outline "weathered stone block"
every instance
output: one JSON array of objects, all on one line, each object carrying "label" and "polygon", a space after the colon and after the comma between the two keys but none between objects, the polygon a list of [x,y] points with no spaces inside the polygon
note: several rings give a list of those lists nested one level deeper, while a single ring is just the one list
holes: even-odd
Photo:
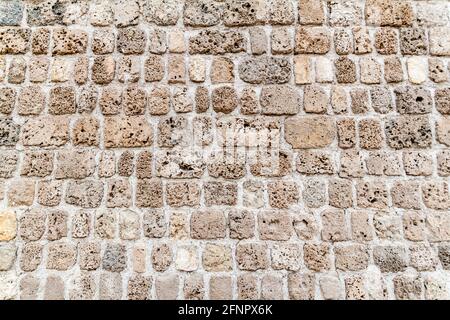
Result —
[{"label": "weathered stone block", "polygon": [[237,53],[241,52],[246,50],[247,44],[246,40],[244,36],[241,32],[237,31],[227,31],[209,30],[200,31],[197,35],[189,37],[189,54],[214,54]]},{"label": "weathered stone block", "polygon": [[238,69],[240,78],[247,83],[256,84],[280,84],[287,83],[291,77],[292,68],[290,62],[285,58],[278,57],[260,56],[262,57],[248,58],[240,62]]},{"label": "weathered stone block", "polygon": [[109,117],[105,119],[104,136],[104,143],[107,148],[132,147],[150,146],[153,142],[153,129],[144,117],[134,116],[132,117]]},{"label": "weathered stone block", "polygon": [[332,144],[336,134],[334,123],[329,117],[324,116],[322,117],[290,118],[285,121],[285,138],[288,143],[292,145],[292,148],[299,149],[322,148]]},{"label": "weathered stone block", "polygon": [[328,29],[320,27],[312,27],[308,28],[304,27],[301,27],[296,30],[295,41],[295,47],[294,52],[298,54],[323,54],[327,53],[330,49],[331,43],[330,39],[330,35]]}]

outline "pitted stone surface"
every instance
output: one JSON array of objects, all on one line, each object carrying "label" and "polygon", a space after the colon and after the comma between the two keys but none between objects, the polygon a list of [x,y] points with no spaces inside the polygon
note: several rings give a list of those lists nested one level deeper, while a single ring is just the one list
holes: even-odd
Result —
[{"label": "pitted stone surface", "polygon": [[134,300],[157,299],[449,299],[450,255],[450,189],[450,2],[443,0],[29,0],[0,0],[0,299],[127,299]]}]

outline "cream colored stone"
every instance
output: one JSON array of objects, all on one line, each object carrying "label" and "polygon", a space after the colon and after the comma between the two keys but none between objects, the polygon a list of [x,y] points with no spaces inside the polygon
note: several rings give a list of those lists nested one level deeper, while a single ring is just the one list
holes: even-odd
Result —
[{"label": "cream colored stone", "polygon": [[137,240],[140,236],[140,223],[139,214],[131,210],[122,210],[120,213],[120,235],[121,239],[126,240]]},{"label": "cream colored stone", "polygon": [[326,275],[320,279],[320,287],[322,294],[323,299],[328,300],[342,300],[344,297],[344,286],[341,282],[337,276],[331,276]]},{"label": "cream colored stone", "polygon": [[437,138],[438,142],[447,146],[450,146],[450,117],[446,117],[439,119],[436,123],[436,130]]},{"label": "cream colored stone", "polygon": [[303,56],[299,55],[294,57],[294,67],[295,83],[298,84],[309,84],[313,82],[313,80],[314,82],[312,70],[313,72],[312,60],[311,58],[307,56]]},{"label": "cream colored stone", "polygon": [[178,247],[175,262],[175,266],[177,270],[184,271],[193,271],[197,270],[198,266],[198,259],[197,248],[198,247],[194,246],[189,245],[191,246],[182,246]]},{"label": "cream colored stone", "polygon": [[442,271],[426,274],[424,278],[425,292],[425,299],[430,300],[448,300],[450,296],[450,292],[449,277],[445,272]]},{"label": "cream colored stone", "polygon": [[0,245],[0,272],[2,271],[6,271],[12,268],[13,265],[16,259],[16,257],[17,249],[15,245],[11,244],[4,244]]},{"label": "cream colored stone", "polygon": [[409,81],[414,84],[421,84],[427,80],[428,70],[428,59],[425,57],[414,56],[407,59],[407,67],[408,71]]},{"label": "cream colored stone", "polygon": [[428,233],[428,240],[432,242],[450,241],[450,216],[445,212],[441,212],[438,211],[434,212],[428,212],[426,222]]},{"label": "cream colored stone", "polygon": [[182,212],[173,212],[170,218],[170,237],[180,240],[184,240],[188,238],[189,234],[189,223],[187,217],[187,215]]},{"label": "cream colored stone", "polygon": [[228,271],[232,270],[232,255],[231,248],[227,246],[223,245],[211,244],[207,244],[204,250],[202,258],[203,264],[204,269],[208,271],[217,272],[224,271]]},{"label": "cream colored stone", "polygon": [[328,83],[333,82],[334,78],[334,74],[333,65],[332,61],[328,58],[324,57],[317,57],[315,61],[315,63],[316,81],[322,83]]},{"label": "cream colored stone", "polygon": [[349,105],[349,99],[348,94],[344,88],[339,86],[336,86],[332,88],[331,93],[331,103],[333,110],[336,114],[341,114],[346,113]]},{"label": "cream colored stone", "polygon": [[364,280],[367,291],[368,298],[372,300],[379,300],[386,299],[385,293],[386,295],[385,285],[383,281],[382,275],[380,271],[376,266],[370,265],[367,269],[365,273],[365,278]]},{"label": "cream colored stone", "polygon": [[170,31],[168,34],[168,46],[169,52],[176,53],[181,53],[185,51],[186,50],[185,45],[184,36],[184,32],[181,30],[176,30],[174,31]]},{"label": "cream colored stone", "polygon": [[[120,27],[135,25],[138,23],[140,13],[140,9],[139,2],[134,0],[133,1],[129,0],[115,0],[113,4],[115,24]],[[111,6],[111,4],[108,5]]]},{"label": "cream colored stone", "polygon": [[91,1],[93,2],[90,7],[89,13],[90,17],[90,23],[95,26],[106,26],[112,23],[113,21],[113,11],[110,3],[109,0],[94,0],[96,1]]},{"label": "cream colored stone", "polygon": [[6,57],[4,56],[0,56],[0,82],[1,82],[5,79],[6,75]]},{"label": "cream colored stone", "polygon": [[450,18],[449,14],[450,10],[450,3],[446,0],[436,0],[432,1],[416,1],[415,5],[416,7],[416,13],[418,24],[422,26],[432,26],[437,25],[439,26],[448,24]]},{"label": "cream colored stone", "polygon": [[134,246],[133,251],[132,258],[133,268],[134,272],[140,273],[144,273],[146,269],[146,254],[147,252],[146,247],[144,243],[140,243]]},{"label": "cream colored stone", "polygon": [[431,28],[429,33],[430,41],[430,52],[432,55],[443,56],[450,56],[450,27],[437,27],[435,28]]},{"label": "cream colored stone", "polygon": [[17,224],[16,215],[14,211],[10,210],[7,210],[0,212],[0,241],[9,241],[15,238],[17,230]]},{"label": "cream colored stone", "polygon": [[450,87],[450,0],[0,0],[0,131],[0,299],[52,298],[87,299],[370,299],[450,299]]},{"label": "cream colored stone", "polygon": [[206,66],[204,58],[199,56],[193,56],[189,58],[189,76],[192,82],[201,82],[205,81]]},{"label": "cream colored stone", "polygon": [[51,70],[51,81],[54,82],[65,82],[71,79],[72,77],[73,62],[67,58],[61,58],[57,57],[53,62]]},{"label": "cream colored stone", "polygon": [[65,144],[69,140],[68,127],[68,118],[64,116],[43,116],[30,119],[26,122],[22,128],[22,143],[26,146],[37,146],[41,147],[52,146],[60,146]]},{"label": "cream colored stone", "polygon": [[15,299],[18,292],[19,282],[18,276],[16,272],[17,271],[12,270],[11,271],[5,272],[0,272],[0,301],[3,300],[10,300]]},{"label": "cream colored stone", "polygon": [[367,84],[377,84],[381,82],[381,65],[373,58],[362,58],[360,61],[360,74],[361,82]]},{"label": "cream colored stone", "polygon": [[293,244],[282,244],[274,246],[271,250],[271,254],[272,268],[276,270],[281,270],[283,269],[292,271],[296,271],[300,269],[301,263],[301,250],[299,245]]},{"label": "cream colored stone", "polygon": [[288,143],[292,145],[293,148],[298,149],[321,148],[328,146],[334,140],[336,133],[334,123],[329,117],[308,117],[290,118],[285,121],[285,138]]}]

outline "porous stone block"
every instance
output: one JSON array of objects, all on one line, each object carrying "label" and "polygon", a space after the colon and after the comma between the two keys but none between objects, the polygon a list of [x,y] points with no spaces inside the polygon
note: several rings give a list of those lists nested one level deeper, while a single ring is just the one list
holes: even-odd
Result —
[{"label": "porous stone block", "polygon": [[278,57],[260,56],[262,57],[248,58],[240,62],[238,69],[240,78],[245,82],[253,84],[280,84],[287,83],[291,77],[291,73],[292,67],[290,62],[286,58]]},{"label": "porous stone block", "polygon": [[109,148],[126,147],[133,147],[148,146],[152,144],[153,140],[153,132],[152,128],[145,118],[137,116],[124,118],[120,117],[112,117],[105,119],[104,140],[105,146]]},{"label": "porous stone block", "polygon": [[247,44],[246,40],[241,32],[232,30],[233,31],[205,30],[200,32],[196,35],[189,37],[189,54],[215,54],[236,53],[247,50],[246,49]]}]

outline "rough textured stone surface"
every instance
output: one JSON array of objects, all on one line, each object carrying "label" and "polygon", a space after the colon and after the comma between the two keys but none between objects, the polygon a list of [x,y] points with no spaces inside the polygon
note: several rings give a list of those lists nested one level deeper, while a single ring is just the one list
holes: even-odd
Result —
[{"label": "rough textured stone surface", "polygon": [[116,117],[106,118],[104,136],[105,146],[109,148],[122,147],[134,147],[147,146],[151,145],[153,141],[152,138],[153,132],[151,127],[145,119],[141,117],[132,117],[124,118]]},{"label": "rough textured stone surface", "polygon": [[327,300],[380,299],[450,299],[450,251],[450,150],[450,4],[443,0],[0,0],[0,299],[136,299],[323,299]]},{"label": "rough textured stone surface", "polygon": [[336,264],[336,268],[342,270],[348,270],[352,271],[363,270],[368,267],[369,259],[369,254],[366,246],[356,244],[358,245],[351,245],[349,246],[343,245],[335,248]]},{"label": "rough textured stone surface", "polygon": [[71,29],[73,30],[62,28],[57,30],[53,33],[53,37],[54,45],[52,51],[55,54],[62,54],[60,55],[82,53],[86,51],[87,44],[88,40],[88,36],[86,32],[81,30]]},{"label": "rough textured stone surface", "polygon": [[204,299],[205,293],[205,285],[203,276],[199,274],[193,274],[185,278],[183,290],[184,294],[184,299],[189,300],[200,300]]},{"label": "rough textured stone surface", "polygon": [[394,286],[394,290],[396,298],[400,300],[420,300],[422,295],[422,283],[421,279],[417,277],[404,275],[399,275],[393,280]]},{"label": "rough textured stone surface", "polygon": [[330,246],[325,243],[320,244],[305,244],[303,248],[304,260],[306,267],[311,270],[320,272],[321,271],[329,270],[331,266],[330,255]]},{"label": "rough textured stone surface", "polygon": [[237,239],[245,239],[253,237],[255,233],[255,220],[254,213],[250,211],[230,211],[228,215],[229,223],[230,234],[230,238]]},{"label": "rough textured stone surface", "polygon": [[11,146],[15,145],[18,141],[20,132],[20,126],[14,122],[15,121],[10,118],[0,118],[0,145],[5,146]]},{"label": "rough textured stone surface", "polygon": [[232,270],[232,257],[231,248],[226,246],[212,244],[208,244],[205,249],[202,256],[203,267],[208,271],[217,272],[224,271],[228,271]]},{"label": "rough textured stone surface", "polygon": [[430,44],[430,52],[432,55],[441,56],[448,56],[450,53],[450,42],[448,38],[448,34],[449,28],[447,27],[437,27],[433,28],[430,28],[429,38]]},{"label": "rough textured stone surface", "polygon": [[262,114],[273,115],[291,114],[293,115],[298,113],[300,104],[300,95],[294,87],[286,86],[267,86],[262,89],[261,93],[260,104],[262,108]]},{"label": "rough textured stone surface", "polygon": [[288,288],[289,298],[293,300],[314,300],[315,283],[314,285],[315,278],[314,274],[309,272],[302,273],[298,272],[296,273],[292,273],[288,275]]},{"label": "rough textured stone surface", "polygon": [[47,262],[47,268],[57,270],[67,270],[75,264],[76,260],[76,245],[64,242],[54,242],[49,245],[48,251]]},{"label": "rough textured stone surface", "polygon": [[94,208],[99,206],[103,197],[103,183],[99,181],[86,179],[87,180],[73,181],[67,185],[65,201],[69,204],[76,205],[85,208]]},{"label": "rough textured stone surface", "polygon": [[260,56],[262,57],[249,58],[242,61],[239,65],[238,69],[240,78],[247,83],[256,84],[282,84],[288,82],[291,77],[292,67],[290,63],[287,59],[278,57]]},{"label": "rough textured stone surface", "polygon": [[29,29],[15,28],[3,28],[0,32],[0,39],[2,40],[0,46],[0,54],[16,54],[25,53],[29,48],[29,44],[31,32]]},{"label": "rough textured stone surface", "polygon": [[219,23],[221,19],[221,9],[219,5],[215,1],[207,0],[190,0],[185,3],[183,14],[183,20],[185,25],[190,26],[202,27],[211,26],[215,25]]},{"label": "rough textured stone surface", "polygon": [[225,217],[222,212],[209,210],[210,211],[196,211],[192,214],[190,223],[191,225],[191,236],[195,239],[214,239],[221,238],[225,237],[226,228],[226,224]]},{"label": "rough textured stone surface", "polygon": [[435,94],[436,104],[436,109],[442,114],[450,114],[450,88],[445,88],[441,89],[437,89]]},{"label": "rough textured stone surface", "polygon": [[236,251],[236,259],[239,269],[244,270],[254,271],[260,269],[264,269],[268,267],[268,254],[266,245],[262,244],[252,243],[246,244],[241,244],[237,246]]},{"label": "rough textured stone surface", "polygon": [[69,138],[68,125],[68,119],[62,116],[60,117],[43,116],[41,117],[33,118],[26,121],[22,128],[22,143],[26,146],[36,146],[40,147],[57,146],[61,146],[68,142]]},{"label": "rough textured stone surface", "polygon": [[208,30],[200,31],[197,35],[192,35],[189,39],[189,52],[192,54],[214,54],[237,53],[243,51],[245,51],[247,43],[242,33],[238,31],[228,31]]},{"label": "rough textured stone surface", "polygon": [[432,135],[430,123],[428,117],[424,116],[405,116],[401,117],[391,118],[386,124],[386,136],[388,145],[396,149],[400,149],[413,147],[420,148],[428,148],[431,144]]},{"label": "rough textured stone surface", "polygon": [[412,5],[409,1],[380,0],[379,0],[371,0],[366,3],[365,17],[368,24],[386,26],[406,26],[411,25],[415,17]]},{"label": "rough textured stone surface", "polygon": [[300,54],[323,54],[327,53],[330,49],[330,35],[328,29],[320,27],[301,27],[296,30],[295,41],[295,47],[294,52]]},{"label": "rough textured stone surface", "polygon": [[384,211],[378,211],[374,213],[373,221],[374,228],[377,236],[382,239],[399,239],[401,235],[401,221],[399,215],[397,214]]},{"label": "rough textured stone surface", "polygon": [[238,104],[238,100],[237,95],[233,87],[223,86],[213,90],[211,99],[213,110],[217,112],[226,113],[224,114],[230,113],[237,108]]},{"label": "rough textured stone surface", "polygon": [[260,213],[258,216],[258,221],[260,238],[264,240],[288,240],[292,233],[292,219],[288,212],[280,212],[269,211]]},{"label": "rough textured stone surface", "polygon": [[356,82],[356,66],[354,61],[349,58],[345,57],[341,57],[335,61],[336,74],[336,78],[339,83],[352,83]]},{"label": "rough textured stone surface", "polygon": [[376,246],[373,252],[375,264],[379,266],[380,270],[383,272],[396,272],[403,271],[406,269],[408,262],[408,258],[406,250],[404,247],[396,246]]},{"label": "rough textured stone surface", "polygon": [[154,247],[152,253],[151,259],[152,261],[153,268],[158,271],[163,271],[167,270],[170,265],[171,265],[173,257],[172,254],[172,249],[169,245],[165,244],[161,244]]}]

